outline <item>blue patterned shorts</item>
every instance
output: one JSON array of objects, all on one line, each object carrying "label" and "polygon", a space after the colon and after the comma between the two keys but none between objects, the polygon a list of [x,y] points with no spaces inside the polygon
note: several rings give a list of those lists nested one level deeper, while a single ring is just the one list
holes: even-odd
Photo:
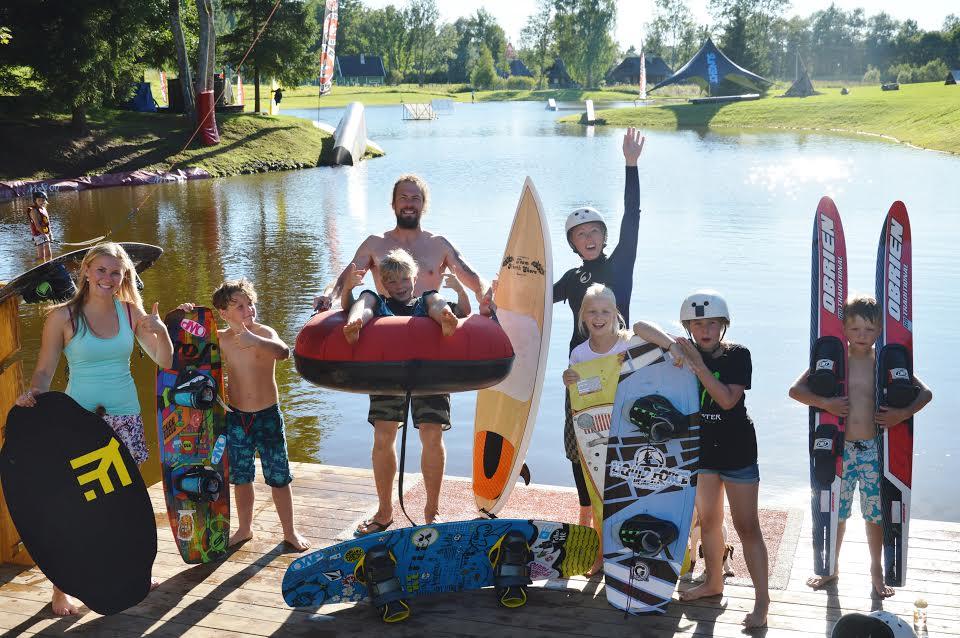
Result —
[{"label": "blue patterned shorts", "polygon": [[255,476],[254,455],[258,452],[260,456],[265,483],[272,487],[282,487],[290,483],[293,478],[289,466],[283,419],[278,404],[256,412],[244,412],[230,406],[232,411],[227,413],[227,431],[230,459],[230,482],[235,485],[252,483]]},{"label": "blue patterned shorts", "polygon": [[860,504],[861,514],[866,521],[882,525],[880,494],[880,465],[877,439],[855,441],[845,441],[843,455],[843,472],[841,484],[839,519],[844,520],[850,517],[854,490],[859,482]]}]

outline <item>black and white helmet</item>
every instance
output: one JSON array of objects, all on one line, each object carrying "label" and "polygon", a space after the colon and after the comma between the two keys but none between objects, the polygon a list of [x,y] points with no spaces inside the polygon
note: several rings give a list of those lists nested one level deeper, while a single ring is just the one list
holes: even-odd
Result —
[{"label": "black and white helmet", "polygon": [[583,224],[594,222],[598,223],[602,226],[604,235],[604,242],[606,241],[607,231],[607,227],[604,219],[600,212],[594,208],[585,206],[576,209],[568,215],[565,225],[565,231],[568,243],[576,253],[576,249],[571,239],[571,232],[574,228]]},{"label": "black and white helmet", "polygon": [[718,292],[711,290],[698,290],[686,298],[681,306],[680,317],[681,322],[697,319],[716,318],[724,318],[730,323],[731,317],[726,302]]},{"label": "black and white helmet", "polygon": [[850,613],[841,617],[832,630],[831,638],[916,638],[916,634],[910,625],[891,612],[880,610],[868,614]]}]

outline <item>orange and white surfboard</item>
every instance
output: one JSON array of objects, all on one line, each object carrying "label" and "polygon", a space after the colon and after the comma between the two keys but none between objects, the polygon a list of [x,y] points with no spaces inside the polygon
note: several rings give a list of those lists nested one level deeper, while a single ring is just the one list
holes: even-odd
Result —
[{"label": "orange and white surfboard", "polygon": [[481,514],[495,515],[505,504],[521,471],[537,415],[549,345],[552,310],[552,288],[551,247],[548,229],[541,202],[529,176],[525,181],[499,272],[495,299],[498,319],[511,341],[515,352],[515,360],[510,374],[498,385],[478,392],[475,421],[473,489],[478,509]]}]

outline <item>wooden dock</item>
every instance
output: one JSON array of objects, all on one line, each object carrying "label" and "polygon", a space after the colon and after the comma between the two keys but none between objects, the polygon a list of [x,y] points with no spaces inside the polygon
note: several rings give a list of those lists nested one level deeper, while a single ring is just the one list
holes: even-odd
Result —
[{"label": "wooden dock", "polygon": [[[266,485],[257,482],[254,530],[258,536],[220,563],[203,566],[183,565],[172,540],[159,487],[149,489],[157,515],[159,550],[153,573],[164,582],[139,605],[114,616],[102,617],[83,608],[81,616],[57,619],[50,611],[51,586],[37,569],[6,565],[0,567],[0,631],[9,636],[73,634],[122,638],[141,635],[202,637],[241,636],[344,636],[348,633],[399,636],[603,636],[742,636],[741,619],[753,606],[753,589],[728,584],[723,597],[689,604],[673,602],[665,616],[628,618],[607,605],[602,583],[581,578],[540,584],[531,590],[529,605],[517,610],[501,609],[489,591],[446,594],[414,600],[414,615],[398,627],[381,624],[368,604],[330,606],[322,610],[286,608],[279,587],[285,569],[298,555],[284,552],[278,520]],[[768,628],[752,635],[796,638],[829,636],[833,624],[845,612],[881,609],[881,602],[870,597],[866,541],[859,520],[851,518],[841,558],[840,581],[829,590],[813,592],[804,584],[813,563],[808,520],[800,531],[785,589],[773,591]],[[915,598],[928,600],[928,632],[919,636],[960,636],[960,524],[929,521],[912,521],[908,586],[882,603],[882,608],[911,620]],[[318,547],[337,542],[355,522],[375,509],[376,499],[370,470],[296,463],[294,489],[298,528]],[[415,485],[418,475],[407,475],[406,483]]]}]

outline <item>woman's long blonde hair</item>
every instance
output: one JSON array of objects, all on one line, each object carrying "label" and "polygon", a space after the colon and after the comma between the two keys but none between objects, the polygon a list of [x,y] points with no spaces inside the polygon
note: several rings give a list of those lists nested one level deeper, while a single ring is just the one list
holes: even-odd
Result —
[{"label": "woman's long blonde hair", "polygon": [[610,304],[616,313],[617,322],[616,326],[611,325],[611,334],[617,334],[620,338],[629,339],[632,335],[626,328],[626,323],[623,317],[617,309],[617,302],[615,294],[611,289],[599,283],[595,283],[588,287],[582,300],[577,320],[578,329],[583,337],[589,337],[589,331],[586,326],[585,311],[588,302],[606,302]]},{"label": "woman's long blonde hair", "polygon": [[70,313],[75,334],[86,329],[82,308],[89,295],[89,282],[86,277],[88,268],[93,260],[101,256],[110,256],[120,260],[123,279],[116,295],[119,300],[135,305],[138,309],[143,310],[142,299],[135,282],[137,277],[135,267],[129,256],[120,244],[113,242],[105,242],[93,246],[83,258],[78,272],[77,291],[71,299],[58,305],[53,306],[51,310],[66,307]]}]

